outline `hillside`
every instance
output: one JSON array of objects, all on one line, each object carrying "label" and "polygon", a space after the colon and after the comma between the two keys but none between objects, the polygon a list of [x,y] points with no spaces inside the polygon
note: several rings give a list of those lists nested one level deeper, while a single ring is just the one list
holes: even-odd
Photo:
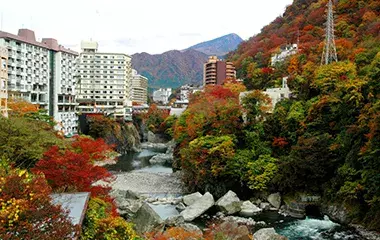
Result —
[{"label": "hillside", "polygon": [[[287,7],[285,13],[263,28],[260,33],[239,45],[237,50],[229,54],[229,59],[232,60],[237,68],[238,77],[246,80],[246,83],[252,82],[254,79],[267,78],[262,84],[247,84],[252,87],[261,88],[272,86],[274,79],[268,79],[268,76],[262,76],[259,74],[260,70],[268,66],[271,54],[278,52],[280,47],[292,43],[296,43],[299,35],[299,47],[302,60],[300,67],[308,62],[320,63],[323,46],[324,34],[324,24],[326,20],[326,8],[327,0],[295,0],[292,5]],[[379,45],[380,39],[380,20],[379,16],[380,8],[380,2],[375,0],[362,1],[360,0],[353,0],[347,1],[339,0],[335,5],[335,30],[337,51],[339,60],[354,60],[357,64],[362,65],[368,64],[371,56],[373,57],[376,52],[375,48]],[[283,67],[280,71],[274,72],[272,77],[276,78],[280,78],[288,73]]]},{"label": "hillside", "polygon": [[203,65],[209,55],[223,56],[230,51],[235,49],[242,40],[237,34],[229,34],[218,38],[197,44],[185,50],[180,51],[174,50],[159,54],[151,55],[147,53],[139,53],[132,55],[132,66],[141,74],[149,78],[149,88],[153,88],[168,87],[175,88],[188,83],[195,84],[202,84],[203,74]]},{"label": "hillside", "polygon": [[203,53],[191,49],[183,52],[175,50],[170,51],[160,54],[151,55],[147,53],[140,53],[132,55],[132,67],[137,70],[141,74],[149,78],[149,88],[170,87],[175,88],[187,83],[201,84],[203,72],[203,64],[207,59],[207,55]]},{"label": "hillside", "polygon": [[[285,13],[263,28],[261,32],[240,45],[237,50],[229,54],[228,58],[234,62],[237,69],[238,77],[243,79],[247,89],[264,89],[279,85],[283,76],[288,76],[288,84],[292,93],[291,99],[281,100],[263,122],[257,122],[257,111],[253,106],[257,106],[261,99],[256,96],[260,91],[253,91],[251,102],[244,100],[253,111],[250,135],[252,150],[237,157],[240,162],[247,162],[247,181],[255,180],[253,187],[264,186],[274,192],[285,194],[291,199],[301,193],[320,195],[324,204],[328,204],[325,213],[334,219],[344,223],[358,223],[380,232],[380,163],[379,159],[380,143],[380,0],[334,0],[336,48],[339,61],[321,66],[321,56],[323,51],[324,29],[326,18],[326,6],[329,0],[294,0],[293,4],[287,7]],[[271,65],[270,58],[272,54],[279,53],[286,44],[293,44],[299,42],[299,48],[297,52],[281,62]],[[260,164],[260,168],[251,169],[256,164]],[[265,169],[262,175],[257,176],[261,169]],[[262,160],[269,157],[273,159]],[[330,210],[334,208],[335,213]]]},{"label": "hillside", "polygon": [[212,40],[203,42],[190,47],[189,49],[193,49],[208,55],[224,56],[229,52],[235,50],[239,44],[244,40],[239,36],[236,34],[232,33]]}]

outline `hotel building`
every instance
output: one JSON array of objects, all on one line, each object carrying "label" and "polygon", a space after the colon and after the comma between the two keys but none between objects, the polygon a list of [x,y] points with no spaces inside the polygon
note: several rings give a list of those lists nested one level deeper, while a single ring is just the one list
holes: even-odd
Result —
[{"label": "hotel building", "polygon": [[222,85],[225,80],[228,79],[236,79],[236,73],[235,68],[232,62],[227,62],[223,60],[219,59],[215,56],[210,56],[208,60],[204,65],[203,84],[206,85]]},{"label": "hotel building", "polygon": [[8,62],[7,66],[8,78],[8,98],[22,98],[34,104],[38,104],[41,108],[46,109],[49,115],[57,122],[56,129],[67,135],[71,135],[77,133],[77,116],[75,110],[76,105],[75,96],[75,81],[74,77],[75,71],[75,64],[78,53],[62,46],[53,38],[43,38],[41,42],[37,41],[34,32],[28,29],[20,29],[17,35],[0,31],[0,47],[8,49]]},{"label": "hotel building", "polygon": [[131,99],[132,91],[132,75],[131,58],[129,55],[121,53],[104,53],[98,52],[98,42],[92,42],[82,41],[81,46],[82,51],[78,60],[77,81],[77,101],[79,104],[78,109],[79,113],[102,113],[115,118],[130,119],[132,112],[132,103]]}]

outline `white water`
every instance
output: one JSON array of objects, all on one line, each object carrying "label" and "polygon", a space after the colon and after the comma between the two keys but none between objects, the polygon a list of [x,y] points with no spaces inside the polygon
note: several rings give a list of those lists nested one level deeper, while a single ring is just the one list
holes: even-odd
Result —
[{"label": "white water", "polygon": [[333,222],[325,215],[323,219],[307,218],[303,220],[298,220],[289,222],[283,226],[277,226],[277,231],[278,233],[287,237],[291,240],[336,240],[340,239],[343,240],[358,240],[363,239],[353,232],[344,228],[338,224]]}]

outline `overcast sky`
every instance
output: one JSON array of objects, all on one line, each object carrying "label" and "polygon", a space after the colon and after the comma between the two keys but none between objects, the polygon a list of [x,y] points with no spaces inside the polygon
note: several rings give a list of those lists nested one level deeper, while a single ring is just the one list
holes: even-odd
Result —
[{"label": "overcast sky", "polygon": [[147,52],[153,54],[160,53],[173,49],[183,49],[200,42],[210,40],[217,37],[231,33],[235,33],[246,39],[258,33],[262,27],[266,25],[284,12],[286,6],[292,3],[292,0],[169,0],[34,0],[0,0],[0,13],[2,17],[1,30],[15,34],[19,28],[28,28],[34,30],[38,39],[46,37],[56,38],[60,44],[78,51],[81,40],[94,40],[99,42],[99,51],[111,51],[132,54],[138,52]]}]

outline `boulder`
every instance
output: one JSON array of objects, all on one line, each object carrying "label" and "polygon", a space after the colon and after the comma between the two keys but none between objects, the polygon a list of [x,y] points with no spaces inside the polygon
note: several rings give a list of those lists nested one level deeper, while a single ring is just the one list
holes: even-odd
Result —
[{"label": "boulder", "polygon": [[194,233],[200,236],[203,236],[203,234],[200,228],[193,224],[189,223],[184,223],[179,225],[177,225],[186,231],[189,232]]},{"label": "boulder", "polygon": [[192,221],[204,213],[214,205],[214,199],[212,195],[208,192],[207,191],[204,195],[191,205],[186,208],[185,210],[180,213],[180,215],[184,217],[185,221],[189,222]]},{"label": "boulder", "polygon": [[240,215],[246,217],[250,217],[255,215],[261,212],[263,210],[261,209],[249,201],[244,201],[241,206],[241,208]]},{"label": "boulder", "polygon": [[178,212],[181,212],[186,209],[186,207],[182,202],[180,203],[175,207]]},{"label": "boulder", "polygon": [[157,226],[163,222],[159,215],[146,203],[143,203],[139,210],[137,212],[135,216],[132,220],[136,227],[136,231],[139,233],[143,233],[151,231]]},{"label": "boulder", "polygon": [[186,206],[190,206],[191,205],[202,197],[202,193],[201,195],[199,192],[195,192],[197,193],[193,193],[188,195],[183,196],[183,202]]},{"label": "boulder", "polygon": [[216,204],[220,210],[229,215],[231,215],[241,210],[241,204],[240,200],[236,194],[232,191],[228,191],[227,193],[216,202]]},{"label": "boulder", "polygon": [[263,228],[254,233],[253,238],[253,239],[258,240],[287,240],[287,238],[283,236],[276,233],[274,229],[275,228]]},{"label": "boulder", "polygon": [[167,218],[164,222],[165,226],[171,227],[175,226],[179,226],[179,225],[184,223],[184,218],[182,216],[178,215],[176,216],[172,216]]},{"label": "boulder", "polygon": [[271,194],[267,197],[267,201],[274,207],[278,210],[280,208],[281,204],[281,197],[280,193],[273,193],[275,194]]},{"label": "boulder", "polygon": [[152,157],[149,161],[150,164],[163,164],[167,163],[169,164],[171,163],[173,159],[173,155],[171,154],[159,153],[161,154],[158,154]]},{"label": "boulder", "polygon": [[260,204],[260,208],[264,210],[269,210],[270,208],[270,203],[265,202],[261,202]]},{"label": "boulder", "polygon": [[148,130],[147,138],[148,142],[155,143],[165,143],[166,141],[163,137],[158,134],[154,134],[153,132],[149,131]]}]

